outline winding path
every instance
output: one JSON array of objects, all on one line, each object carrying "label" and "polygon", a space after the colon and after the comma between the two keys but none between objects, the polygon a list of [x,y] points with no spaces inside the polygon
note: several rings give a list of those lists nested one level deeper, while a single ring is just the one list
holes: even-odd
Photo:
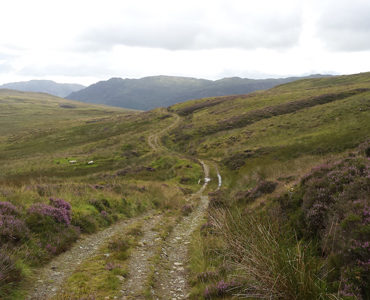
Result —
[{"label": "winding path", "polygon": [[151,148],[155,151],[157,152],[160,150],[162,150],[169,151],[161,144],[160,139],[163,135],[163,134],[167,132],[173,128],[177,126],[181,119],[180,118],[177,114],[175,114],[171,113],[171,117],[172,115],[175,119],[175,121],[165,128],[160,131],[148,136],[148,143]]},{"label": "winding path", "polygon": [[[194,211],[189,215],[183,218],[175,227],[163,246],[162,245],[161,260],[157,267],[154,285],[151,292],[154,299],[188,299],[189,287],[187,272],[186,267],[189,258],[188,249],[193,231],[200,225],[202,221],[209,202],[208,196],[203,195],[209,181],[205,178],[209,178],[209,167],[203,160],[198,160],[202,166],[205,180],[203,185],[200,190],[191,196],[190,198],[199,197],[200,201]],[[180,122],[180,118],[177,114],[172,114],[176,119],[172,124],[158,133],[155,133],[148,138],[148,142],[154,151],[163,150],[169,151],[160,143],[161,136],[167,131],[175,127]],[[218,180],[218,190],[222,184],[222,178],[215,164]],[[177,155],[182,155],[177,153]]]},{"label": "winding path", "polygon": [[[189,291],[186,268],[188,257],[188,245],[190,241],[192,232],[201,224],[204,214],[208,206],[208,196],[202,195],[208,184],[208,180],[204,180],[203,186],[195,193],[189,197],[193,198],[199,196],[200,200],[197,206],[191,214],[182,218],[165,241],[158,237],[158,233],[152,230],[161,220],[161,215],[155,215],[151,212],[142,216],[119,222],[112,226],[95,234],[84,237],[77,241],[71,249],[55,258],[46,266],[39,270],[30,289],[26,299],[51,299],[59,292],[64,282],[84,260],[97,254],[101,246],[117,233],[122,231],[135,222],[140,221],[144,223],[144,235],[129,259],[128,265],[129,269],[129,278],[122,287],[122,299],[144,299],[144,286],[150,272],[151,266],[150,258],[155,255],[155,249],[162,243],[160,262],[155,266],[157,270],[154,277],[154,285],[151,292],[154,299],[186,299]],[[148,136],[148,144],[155,151],[169,151],[160,142],[161,137],[168,131],[177,126],[181,119],[178,115],[171,113],[175,121],[160,131]],[[209,178],[209,167],[203,160],[198,160],[203,168],[205,178]],[[218,189],[221,185],[221,177],[216,166],[218,180]]]},{"label": "winding path", "polygon": [[[161,262],[156,273],[154,289],[152,291],[153,298],[158,299],[184,299],[188,298],[189,287],[186,268],[188,260],[188,246],[190,243],[192,232],[201,224],[205,212],[208,206],[208,196],[201,195],[209,183],[206,180],[201,188],[194,196],[200,196],[200,202],[194,211],[188,216],[184,217],[175,227],[162,249],[161,258]],[[205,177],[209,177],[209,167],[202,161],[200,161],[203,167]]]}]

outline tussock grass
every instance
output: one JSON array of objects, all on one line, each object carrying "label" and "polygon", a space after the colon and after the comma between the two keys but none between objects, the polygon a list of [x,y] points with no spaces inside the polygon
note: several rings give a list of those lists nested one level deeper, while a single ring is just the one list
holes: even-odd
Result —
[{"label": "tussock grass", "polygon": [[325,280],[327,274],[324,267],[320,261],[311,255],[309,246],[305,245],[291,237],[283,236],[287,233],[280,232],[278,226],[269,220],[248,215],[241,215],[238,211],[216,211],[212,220],[222,235],[228,248],[228,261],[236,270],[235,279],[241,283],[238,296],[249,298],[270,299],[338,299],[336,295],[331,294],[327,291]]}]

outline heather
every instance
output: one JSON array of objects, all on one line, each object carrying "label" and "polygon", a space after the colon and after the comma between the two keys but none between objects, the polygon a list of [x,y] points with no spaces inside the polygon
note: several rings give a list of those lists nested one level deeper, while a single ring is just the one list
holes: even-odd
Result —
[{"label": "heather", "polygon": [[331,287],[338,289],[343,296],[352,296],[361,299],[368,299],[370,290],[369,264],[370,256],[369,238],[370,234],[370,220],[369,216],[370,204],[370,162],[365,153],[361,154],[352,153],[346,158],[318,166],[301,179],[300,184],[292,191],[281,196],[277,200],[282,222],[288,222],[284,230],[290,232],[294,230],[298,238],[308,242],[314,240],[318,256],[326,260],[329,272],[328,281]]},{"label": "heather", "polygon": [[29,229],[27,227],[24,221],[14,216],[10,215],[2,215],[1,213],[0,218],[0,241],[4,243],[9,242],[16,242],[26,238],[28,234]]},{"label": "heather", "polygon": [[210,193],[210,203],[206,221],[193,236],[191,265],[192,271],[193,299],[201,298],[212,299],[231,297],[237,295],[243,298],[257,299],[262,298],[287,299],[368,299],[370,288],[369,268],[370,252],[369,242],[370,230],[369,222],[370,202],[370,176],[369,143],[365,142],[355,149],[342,156],[328,160],[302,175],[300,179],[286,188],[279,187],[281,182],[291,181],[292,175],[274,181],[261,178],[261,173],[257,176],[243,179],[250,187],[245,190],[241,184]]},{"label": "heather", "polygon": [[17,283],[25,278],[29,266],[35,266],[46,262],[56,255],[67,250],[70,246],[78,237],[79,233],[79,229],[70,225],[71,219],[71,207],[69,203],[62,199],[58,199],[50,198],[50,205],[43,203],[38,203],[32,204],[27,210],[21,207],[17,207],[13,204],[9,202],[0,202],[0,290],[0,295],[6,295],[9,291],[15,287]]},{"label": "heather", "polygon": [[[50,218],[54,219],[58,223],[64,224],[66,225],[70,225],[71,221],[70,208],[71,210],[70,204],[60,199],[57,200],[65,202],[69,206],[65,205],[65,206],[61,205],[57,206],[59,203],[54,202],[54,198],[51,198],[50,201],[52,205],[48,205],[43,203],[37,203],[32,205],[28,210],[29,218],[35,219],[32,222],[38,222],[43,223],[42,219],[46,218]],[[41,221],[35,221],[39,219]]]},{"label": "heather", "polygon": [[246,203],[252,202],[258,198],[265,194],[271,194],[276,188],[278,184],[277,182],[267,181],[262,180],[253,188],[249,189],[245,191],[241,191],[237,192],[235,196],[238,201]]},{"label": "heather", "polygon": [[3,215],[17,215],[18,213],[18,209],[12,203],[5,201],[7,202],[0,202],[0,214]]}]

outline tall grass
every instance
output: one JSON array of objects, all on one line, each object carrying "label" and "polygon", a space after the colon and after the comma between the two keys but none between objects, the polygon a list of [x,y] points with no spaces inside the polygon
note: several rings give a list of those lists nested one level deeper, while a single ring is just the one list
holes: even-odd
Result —
[{"label": "tall grass", "polygon": [[236,270],[235,280],[240,284],[239,297],[258,299],[299,299],[303,300],[320,299],[338,299],[337,295],[331,294],[327,291],[324,279],[327,275],[324,265],[312,255],[309,246],[304,246],[300,241],[296,241],[295,237],[290,237],[279,231],[279,226],[264,216],[253,216],[248,214],[242,215],[239,211],[219,210],[213,212],[213,221],[228,245],[228,261]]}]

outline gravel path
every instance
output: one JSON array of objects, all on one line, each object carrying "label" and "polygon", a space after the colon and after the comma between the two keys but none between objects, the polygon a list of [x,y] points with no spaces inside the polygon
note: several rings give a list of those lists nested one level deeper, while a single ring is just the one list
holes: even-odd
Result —
[{"label": "gravel path", "polygon": [[135,222],[143,219],[150,214],[145,214],[145,215],[120,222],[110,227],[95,234],[84,237],[77,241],[71,249],[66,252],[61,254],[54,259],[47,265],[41,269],[35,277],[33,286],[29,289],[30,291],[26,299],[41,300],[49,299],[56,295],[62,285],[64,280],[72,274],[78,265],[82,263],[86,259],[97,254],[100,247],[113,236]]},{"label": "gravel path", "polygon": [[[208,196],[203,196],[202,193],[205,189],[207,185],[206,181],[201,189],[193,196],[200,196],[200,202],[196,209],[188,216],[184,217],[181,222],[177,224],[162,249],[161,258],[161,263],[156,273],[155,283],[156,282],[153,292],[153,299],[187,299],[188,297],[189,289],[187,277],[186,267],[188,260],[188,244],[190,244],[191,235],[196,228],[201,224],[205,211],[208,206]],[[207,165],[202,161],[200,161],[203,167],[206,179],[209,175],[209,170]]]},{"label": "gravel path", "polygon": [[171,114],[175,119],[175,121],[165,128],[160,131],[153,134],[148,137],[148,143],[151,148],[155,151],[163,150],[168,151],[168,149],[164,148],[160,141],[160,139],[163,135],[166,132],[177,126],[180,120],[180,117],[176,114]]},{"label": "gravel path", "polygon": [[158,215],[144,221],[142,227],[145,231],[143,237],[141,238],[129,259],[128,266],[129,273],[128,274],[128,279],[122,287],[122,299],[145,299],[143,296],[146,281],[149,275],[151,265],[150,258],[155,255],[156,246],[163,240],[159,236],[158,232],[153,230],[157,224],[163,225],[161,222],[162,215]]}]

